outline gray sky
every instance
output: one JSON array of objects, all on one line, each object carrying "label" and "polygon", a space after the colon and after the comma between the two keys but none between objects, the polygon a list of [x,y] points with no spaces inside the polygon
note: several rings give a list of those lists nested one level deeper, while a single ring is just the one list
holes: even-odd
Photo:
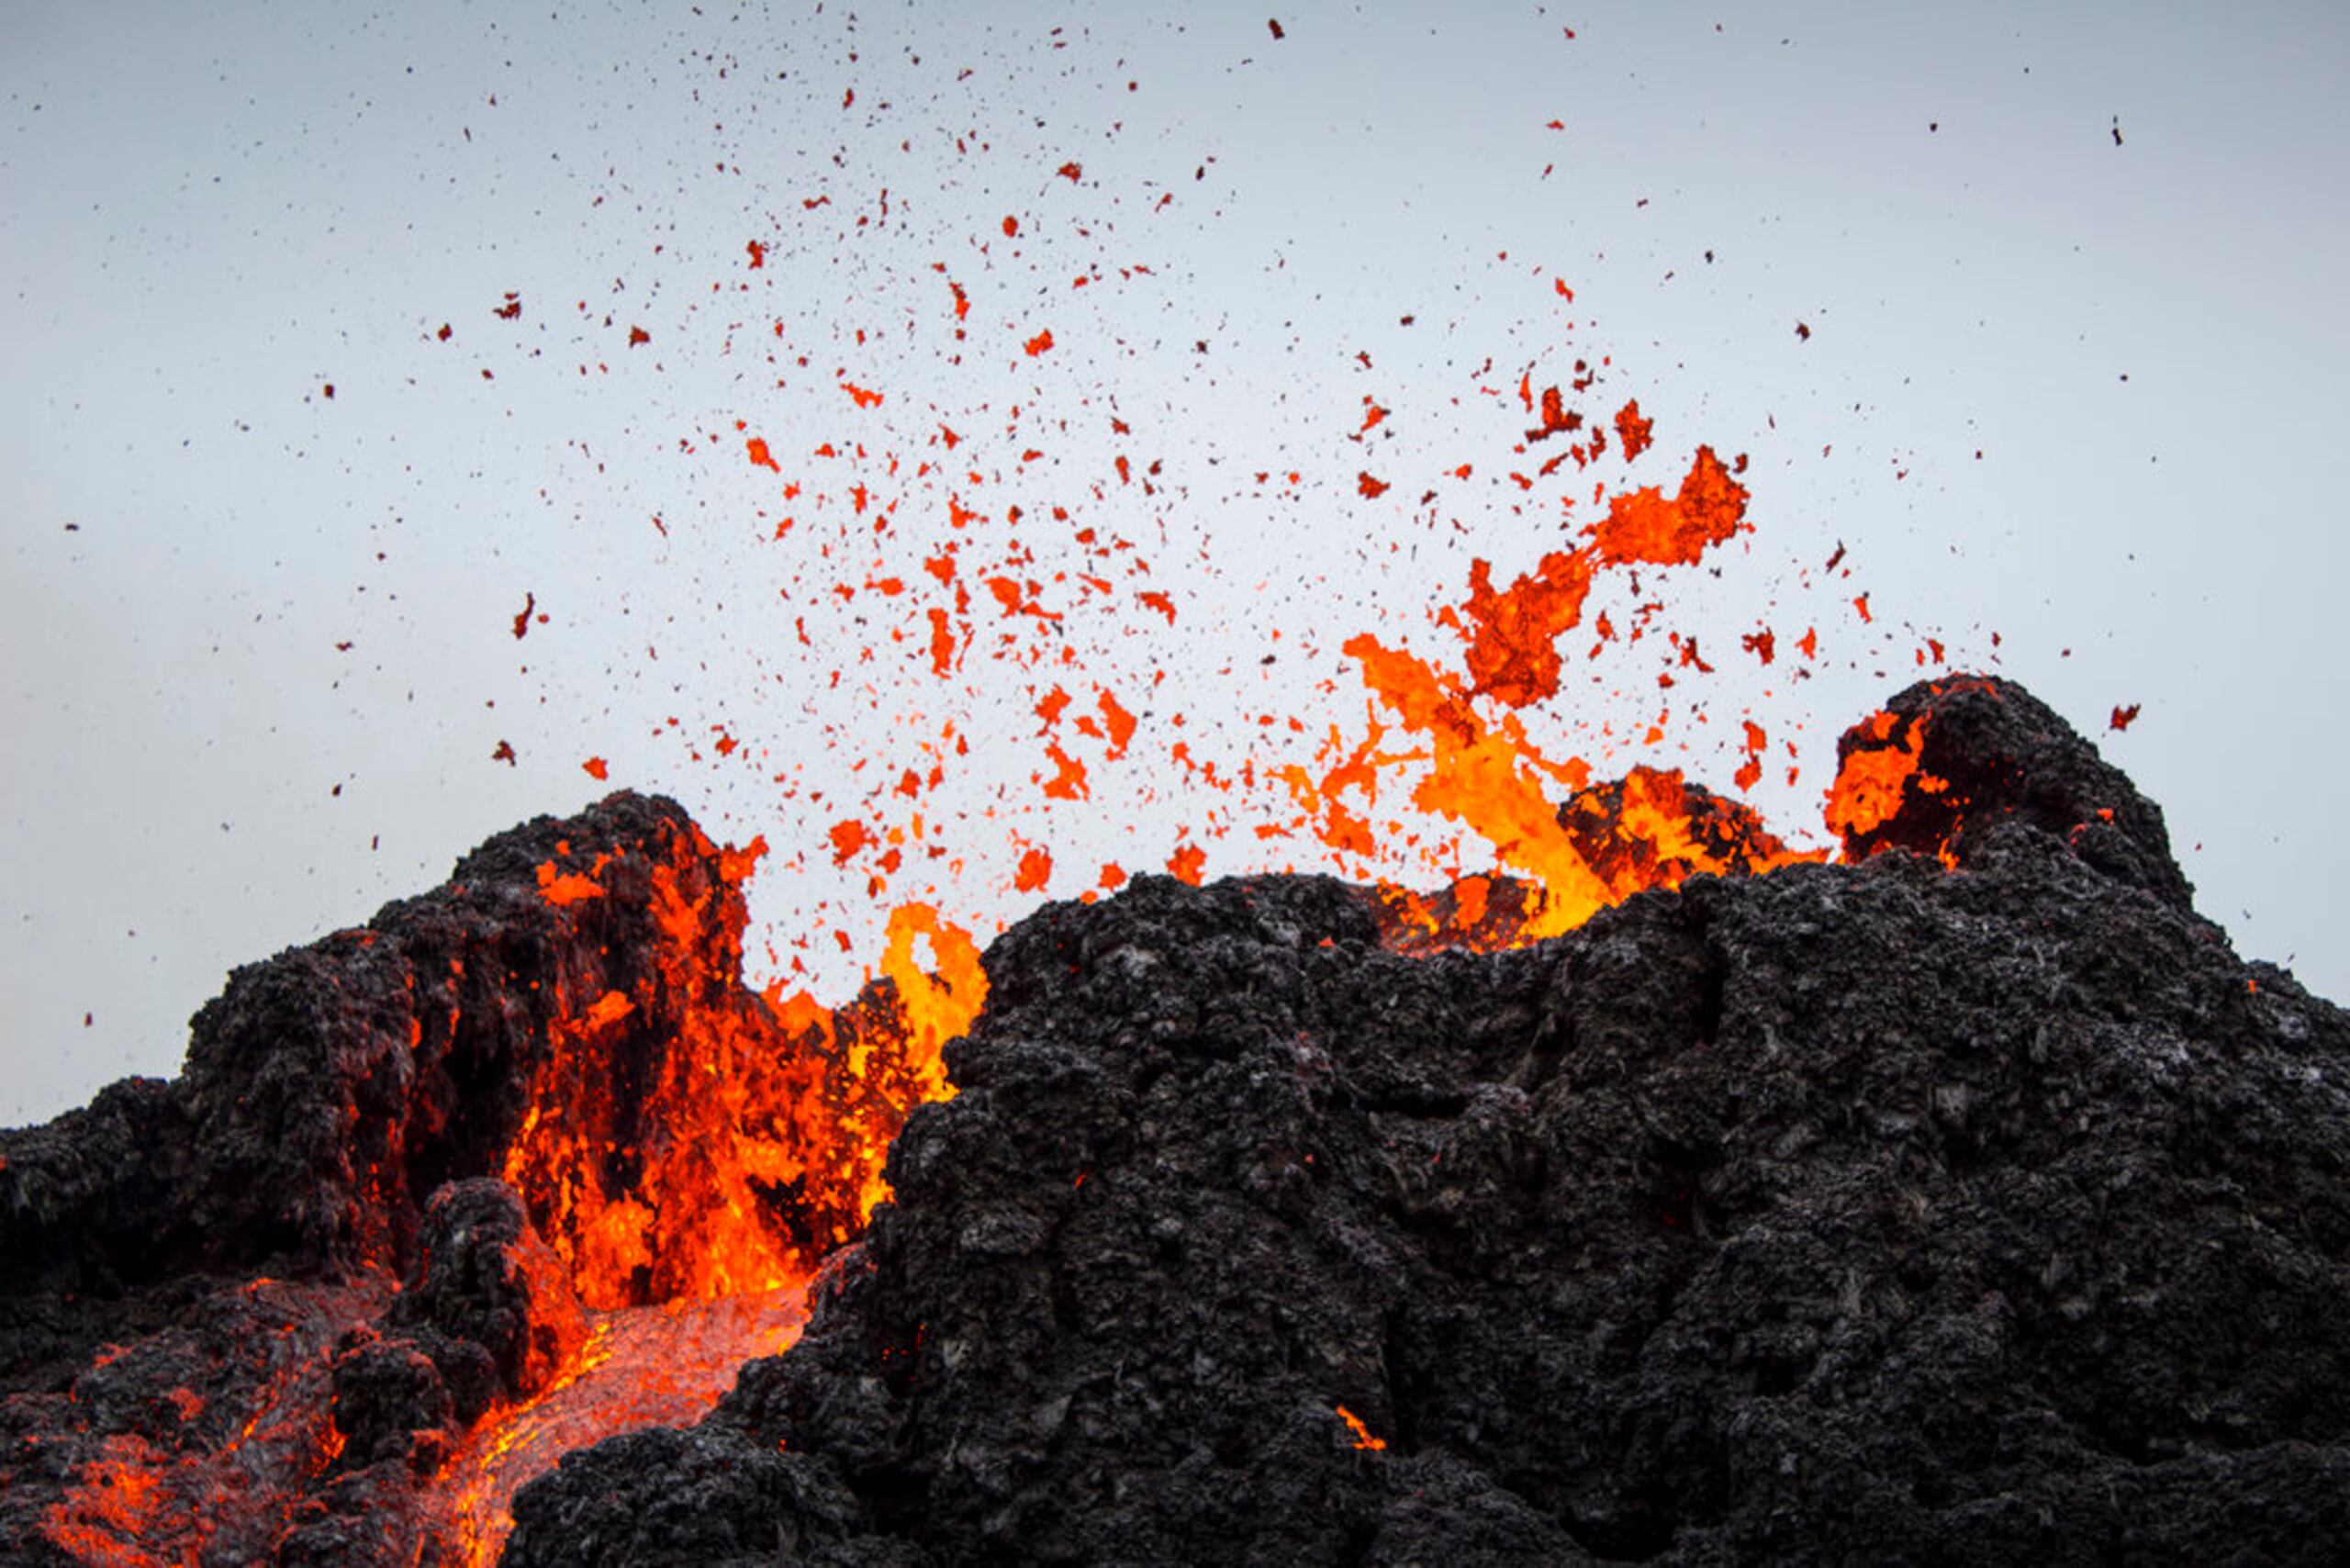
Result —
[{"label": "gray sky", "polygon": [[[2162,802],[2203,912],[2323,991],[2350,994],[2350,963],[2322,913],[2350,857],[2304,781],[2341,774],[2332,609],[2350,551],[2316,467],[2350,415],[2340,271],[2350,19],[2338,6],[1487,6],[1431,21],[1418,7],[1198,6],[1174,18],[1026,6],[522,7],[417,3],[379,13],[242,4],[16,6],[0,14],[0,1124],[44,1118],[120,1074],[175,1070],[188,1018],[226,972],[433,885],[482,836],[601,792],[580,765],[681,798],[715,834],[776,846],[755,887],[755,973],[808,970],[835,998],[877,958],[880,911],[925,893],[982,933],[1040,898],[1008,887],[1023,846],[1050,849],[1056,897],[1202,843],[1211,876],[1306,857],[1248,831],[1279,806],[1202,790],[1168,756],[1280,760],[1260,714],[1360,726],[1345,633],[1446,648],[1428,621],[1483,556],[1505,581],[1563,542],[1557,502],[1510,483],[1517,389],[1597,366],[1596,414],[1637,397],[1658,445],[1607,483],[1674,485],[1698,442],[1751,456],[1753,535],[1651,590],[1718,671],[1660,697],[1653,644],[1573,669],[1545,734],[1599,766],[1651,759],[1727,787],[1743,714],[1802,754],[1754,793],[1781,830],[1815,843],[1836,733],[1914,675],[1925,638],[2028,682]],[[1058,730],[1091,771],[1090,801],[1046,805],[1037,697],[1059,684],[1083,713],[1105,689],[1139,718],[1130,756]],[[927,673],[924,559],[957,533],[948,503],[981,510],[963,564],[981,610],[954,679]],[[877,901],[875,849],[835,868],[827,829],[845,817],[903,827],[919,808],[925,834]],[[975,577],[1017,538],[1059,622],[997,614]],[[1738,655],[1755,626],[1820,635],[1808,678]],[[946,781],[907,804],[887,782],[937,762]],[[1679,705],[1662,750],[1628,745],[1662,702]]]}]

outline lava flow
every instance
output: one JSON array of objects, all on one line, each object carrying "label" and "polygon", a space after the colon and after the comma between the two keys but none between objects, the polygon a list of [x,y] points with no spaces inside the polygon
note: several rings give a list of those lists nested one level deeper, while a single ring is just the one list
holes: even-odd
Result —
[{"label": "lava flow", "polygon": [[826,1010],[803,993],[755,995],[741,989],[742,887],[766,846],[720,851],[695,832],[689,857],[650,867],[575,855],[567,840],[535,872],[543,898],[565,908],[609,897],[603,875],[622,880],[624,896],[647,897],[659,936],[634,987],[607,991],[557,1020],[502,1172],[565,1268],[583,1326],[554,1336],[556,1360],[542,1387],[487,1412],[453,1455],[439,1484],[455,1536],[471,1562],[490,1562],[510,1526],[511,1495],[566,1450],[639,1426],[690,1424],[717,1401],[744,1361],[789,1349],[806,1316],[802,1298],[822,1260],[854,1239],[889,1189],[880,1173],[890,1140],[913,1105],[950,1095],[941,1049],[966,1028],[986,998],[986,980],[971,938],[917,904],[892,913],[880,980],[846,1008]]},{"label": "lava flow", "polygon": [[775,1289],[591,1315],[588,1335],[559,1378],[526,1403],[493,1411],[470,1431],[452,1453],[441,1482],[444,1523],[460,1561],[481,1564],[493,1562],[511,1527],[510,1501],[522,1485],[547,1471],[563,1454],[616,1433],[654,1426],[688,1426],[706,1413],[731,1386],[745,1361],[789,1349],[806,1322],[805,1281],[794,1281]]}]

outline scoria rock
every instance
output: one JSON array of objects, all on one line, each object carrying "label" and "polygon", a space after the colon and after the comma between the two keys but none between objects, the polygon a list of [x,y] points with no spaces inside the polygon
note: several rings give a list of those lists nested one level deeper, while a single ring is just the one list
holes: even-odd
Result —
[{"label": "scoria rock", "polygon": [[417,1277],[392,1314],[395,1324],[435,1332],[444,1339],[477,1344],[489,1353],[498,1394],[518,1397],[536,1393],[557,1374],[571,1350],[587,1336],[586,1325],[561,1261],[532,1224],[521,1199],[505,1182],[487,1177],[450,1182],[434,1193],[427,1207]]},{"label": "scoria rock", "polygon": [[[715,852],[676,803],[621,792],[575,820],[544,818],[492,840],[461,862],[446,890],[387,906],[371,923],[240,969],[194,1020],[185,1071],[170,1083],[129,1080],[47,1126],[8,1134],[0,1172],[0,1253],[11,1258],[13,1282],[104,1296],[169,1276],[274,1264],[290,1271],[375,1261],[398,1270],[412,1260],[424,1202],[445,1182],[491,1170],[522,1117],[532,1070],[546,1056],[549,1023],[608,991],[633,991],[662,944],[646,886],[655,867],[681,866],[713,885]],[[538,867],[583,865],[601,853],[608,895],[561,906],[540,897]],[[703,937],[721,973],[739,969],[722,910],[709,913]],[[654,988],[654,1034],[691,1001]],[[7,1343],[0,1338],[0,1377],[15,1372]]]},{"label": "scoria rock", "polygon": [[[993,945],[987,1013],[948,1058],[958,1095],[912,1115],[889,1159],[895,1198],[820,1284],[810,1331],[788,1354],[746,1367],[734,1394],[690,1436],[576,1454],[519,1497],[509,1564],[793,1561],[795,1550],[924,1563],[2341,1562],[2350,1551],[2350,1020],[2191,914],[2153,811],[2053,714],[2012,686],[1978,680],[1906,693],[1896,707],[1926,719],[1930,769],[1975,800],[1953,868],[1914,849],[1948,847],[1947,821],[1860,861],[1645,893],[1536,949],[1406,959],[1382,950],[1367,898],[1322,879],[1136,882],[1115,899],[1047,907]],[[690,1502],[690,1533],[633,1523]]]},{"label": "scoria rock", "polygon": [[1894,846],[1948,857],[1961,867],[1994,853],[2007,825],[2019,823],[2064,838],[2073,853],[2115,879],[2143,888],[2185,911],[2191,906],[2192,888],[2171,857],[2162,811],[2047,707],[2013,681],[1975,674],[1921,681],[1896,695],[1884,711],[1899,722],[1882,736],[1858,725],[1840,741],[1840,762],[1857,750],[1896,742],[1916,749],[1918,782],[1904,790],[1897,812],[1878,825],[1844,835],[1848,857],[1855,860]]}]

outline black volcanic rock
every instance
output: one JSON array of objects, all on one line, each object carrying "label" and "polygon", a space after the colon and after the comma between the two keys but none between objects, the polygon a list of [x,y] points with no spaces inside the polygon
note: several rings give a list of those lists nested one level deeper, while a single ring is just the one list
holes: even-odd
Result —
[{"label": "black volcanic rock", "polygon": [[2115,879],[2141,887],[2184,911],[2191,906],[2192,888],[2172,858],[2162,811],[2049,709],[2018,684],[1995,676],[1956,676],[1916,683],[1895,697],[1884,711],[1899,722],[1881,736],[1863,724],[1848,732],[1839,744],[1840,759],[1891,743],[1917,745],[1917,778],[1902,793],[1897,812],[1868,831],[1846,834],[1845,851],[1854,860],[1891,846],[1930,855],[1946,851],[1962,867],[1996,853],[2018,825],[2062,837],[2074,854]]},{"label": "black volcanic rock", "polygon": [[[948,1058],[959,1093],[910,1116],[889,1158],[895,1199],[818,1280],[809,1330],[692,1429],[636,1431],[576,1453],[518,1497],[510,1563],[1448,1562],[2334,1562],[2350,1552],[2350,1020],[2194,915],[2154,807],[2046,709],[2008,682],[1963,677],[1911,688],[1841,752],[1915,747],[1916,761],[1839,864],[1643,893],[1556,942],[1497,955],[1427,949],[1507,918],[1525,890],[1501,881],[1399,911],[1371,891],[1316,878],[1136,884],[1098,905],[1053,905],[988,952],[989,1007]],[[430,1500],[474,1417],[543,1384],[576,1329],[577,1233],[509,1159],[534,1113],[559,1117],[590,1162],[566,1178],[624,1192],[665,1137],[654,1086],[694,1026],[799,1053],[736,979],[742,907],[724,857],[673,803],[620,794],[570,821],[540,819],[468,856],[450,886],[238,975],[200,1017],[180,1080],[120,1083],[50,1126],[0,1135],[0,1562],[444,1562],[455,1547]],[[879,990],[777,1080],[842,1092],[832,1070],[886,1036]],[[813,1245],[853,1215],[835,1186],[760,1192]],[[621,1284],[632,1301],[657,1294],[660,1259]]]},{"label": "black volcanic rock", "polygon": [[[0,1255],[11,1259],[12,1282],[103,1295],[172,1276],[274,1264],[290,1272],[372,1261],[400,1269],[412,1258],[424,1202],[446,1180],[484,1173],[511,1137],[554,1020],[609,990],[636,990],[661,943],[647,888],[655,868],[682,864],[714,882],[716,853],[676,803],[621,792],[573,820],[541,819],[493,839],[459,863],[446,889],[387,906],[371,923],[240,969],[194,1019],[185,1069],[172,1083],[128,1080],[46,1126],[8,1133],[0,1174]],[[538,867],[584,865],[599,853],[610,894],[563,907],[540,896]],[[652,985],[652,1033],[692,1002]],[[716,914],[703,941],[720,949],[728,939]],[[721,973],[738,969],[738,954],[713,952]],[[0,1342],[0,1381],[17,1372]]]},{"label": "black volcanic rock", "polygon": [[375,1341],[357,1347],[339,1360],[334,1370],[334,1424],[346,1439],[341,1458],[356,1469],[394,1459],[428,1471],[437,1465],[440,1441],[426,1446],[424,1439],[455,1425],[455,1406],[446,1381],[433,1360],[409,1341]]},{"label": "black volcanic rock", "polygon": [[535,1394],[555,1375],[568,1349],[584,1336],[581,1313],[559,1260],[532,1225],[521,1199],[500,1180],[477,1178],[450,1182],[435,1193],[425,1212],[422,1253],[415,1279],[392,1313],[392,1323],[483,1349],[496,1375],[496,1394],[509,1398]]},{"label": "black volcanic rock", "polygon": [[[1151,877],[1096,906],[1053,905],[997,941],[987,1014],[949,1056],[959,1094],[912,1114],[890,1157],[896,1200],[820,1284],[810,1331],[789,1354],[747,1367],[733,1395],[694,1431],[576,1454],[521,1495],[506,1562],[521,1565],[795,1561],[978,1562],[2341,1562],[2350,1551],[2350,1020],[2194,916],[2135,793],[2038,703],[1988,684],[1930,716],[1928,763],[1990,816],[1960,825],[1955,871],[1892,838],[1869,859],[1644,894],[1537,949],[1406,959],[1382,950],[1367,895],[1315,878],[1229,881],[1202,890]],[[2108,807],[2119,841],[2072,830]]]}]

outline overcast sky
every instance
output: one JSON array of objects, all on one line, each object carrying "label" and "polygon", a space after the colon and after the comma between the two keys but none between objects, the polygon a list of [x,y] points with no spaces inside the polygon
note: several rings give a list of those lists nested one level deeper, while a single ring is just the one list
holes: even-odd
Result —
[{"label": "overcast sky", "polygon": [[[2335,602],[2350,554],[2323,466],[2350,418],[2341,270],[2350,15],[2336,6],[1684,6],[1118,7],[407,5],[378,13],[236,3],[15,5],[0,20],[0,1124],[45,1118],[123,1073],[169,1074],[224,973],[430,888],[489,833],[625,785],[674,793],[718,836],[775,846],[755,887],[754,972],[846,993],[895,899],[924,896],[977,930],[1198,845],[1210,876],[1312,859],[1295,841],[1256,836],[1280,803],[1206,789],[1173,757],[1267,766],[1365,709],[1340,641],[1356,630],[1440,652],[1430,612],[1464,596],[1471,560],[1526,572],[1599,483],[1675,485],[1699,442],[1748,456],[1753,532],[1700,567],[1643,582],[1718,672],[1661,692],[1650,646],[1579,660],[1543,733],[1601,768],[1647,759],[1728,789],[1742,716],[1770,730],[1774,767],[1752,796],[1785,834],[1815,844],[1836,733],[1931,665],[1997,667],[2052,701],[2161,803],[2204,913],[2327,994],[2350,994],[2327,893],[2350,869],[2327,804],[2343,763]],[[1648,457],[1528,488],[1517,385],[1570,382],[1582,360],[1598,416],[1634,398],[1657,429]],[[929,667],[934,553],[955,539],[973,593],[951,679]],[[907,838],[886,874],[878,841],[837,865],[831,828],[848,819]],[[1048,741],[1091,768],[1088,800],[1050,801]],[[1820,651],[1762,667],[1739,639],[1765,625]],[[977,587],[983,566],[1038,584],[1030,614]],[[1130,751],[1075,724],[1108,724],[1102,692],[1138,720]],[[1014,868],[1037,847],[1054,861],[1042,890],[1014,895]],[[1073,700],[1058,728],[1034,711],[1057,685]]]}]

